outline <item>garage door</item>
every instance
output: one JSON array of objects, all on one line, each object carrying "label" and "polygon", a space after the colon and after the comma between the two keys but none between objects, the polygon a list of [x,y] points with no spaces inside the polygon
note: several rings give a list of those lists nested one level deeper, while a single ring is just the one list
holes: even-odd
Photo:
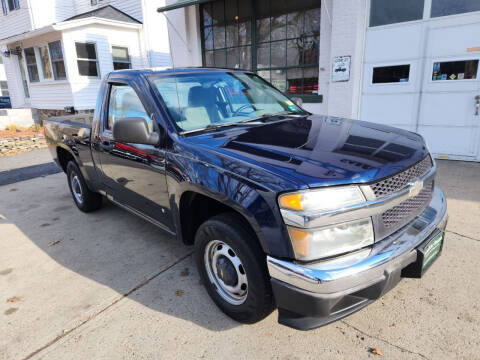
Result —
[{"label": "garage door", "polygon": [[452,0],[408,0],[400,2],[372,0],[370,4],[370,25],[367,31],[364,77],[364,87],[362,101],[362,119],[389,124],[421,133],[427,140],[431,150],[437,157],[444,158],[480,161],[480,155],[480,20],[480,1],[464,0],[460,2]]}]

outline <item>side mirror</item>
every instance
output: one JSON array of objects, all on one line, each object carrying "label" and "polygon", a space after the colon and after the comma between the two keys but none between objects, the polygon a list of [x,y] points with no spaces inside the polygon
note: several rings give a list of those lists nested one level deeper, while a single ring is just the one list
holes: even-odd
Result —
[{"label": "side mirror", "polygon": [[292,97],[291,99],[294,103],[300,107],[302,107],[303,106],[303,102],[302,98],[298,97]]},{"label": "side mirror", "polygon": [[113,136],[114,140],[120,142],[142,144],[153,145],[157,145],[159,142],[159,134],[156,132],[149,133],[147,122],[143,117],[127,117],[123,118],[116,119],[113,125]]}]

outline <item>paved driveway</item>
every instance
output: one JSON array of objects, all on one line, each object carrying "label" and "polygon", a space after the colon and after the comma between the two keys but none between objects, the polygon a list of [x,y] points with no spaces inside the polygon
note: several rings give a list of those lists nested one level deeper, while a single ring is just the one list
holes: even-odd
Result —
[{"label": "paved driveway", "polygon": [[387,358],[412,359],[480,359],[480,164],[439,161],[438,181],[448,195],[450,220],[443,254],[422,280],[404,280],[393,290],[374,304],[343,320],[313,331],[300,332],[276,324],[277,312],[255,325],[241,325],[228,318],[216,308],[201,285],[191,256],[192,248],[184,246],[143,220],[107,203],[101,211],[84,215],[73,206],[63,173],[0,186],[0,358],[9,359],[35,358],[58,359],[122,358],[159,359],[193,358],[358,359],[377,357],[368,351],[375,347]]}]

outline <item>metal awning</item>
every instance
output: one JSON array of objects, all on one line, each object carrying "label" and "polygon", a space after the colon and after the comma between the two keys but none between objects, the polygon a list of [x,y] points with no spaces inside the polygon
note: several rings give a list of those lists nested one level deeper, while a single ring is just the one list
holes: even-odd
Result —
[{"label": "metal awning", "polygon": [[172,10],[182,8],[193,5],[195,5],[208,2],[214,0],[178,0],[178,1],[169,5],[164,6],[157,9],[158,12],[163,12]]}]

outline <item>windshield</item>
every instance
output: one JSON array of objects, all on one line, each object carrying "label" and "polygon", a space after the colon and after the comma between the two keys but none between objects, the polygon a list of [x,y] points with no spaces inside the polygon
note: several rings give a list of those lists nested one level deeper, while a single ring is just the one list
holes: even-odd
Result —
[{"label": "windshield", "polygon": [[157,89],[173,120],[181,131],[192,131],[204,129],[209,126],[222,125],[233,123],[246,122],[266,115],[289,114],[306,114],[306,112],[297,106],[279,91],[258,76],[250,73],[232,72],[205,72],[203,73],[190,73],[162,76],[152,76],[151,80]]},{"label": "windshield", "polygon": [[9,98],[1,97],[0,98],[0,103],[9,103]]}]

